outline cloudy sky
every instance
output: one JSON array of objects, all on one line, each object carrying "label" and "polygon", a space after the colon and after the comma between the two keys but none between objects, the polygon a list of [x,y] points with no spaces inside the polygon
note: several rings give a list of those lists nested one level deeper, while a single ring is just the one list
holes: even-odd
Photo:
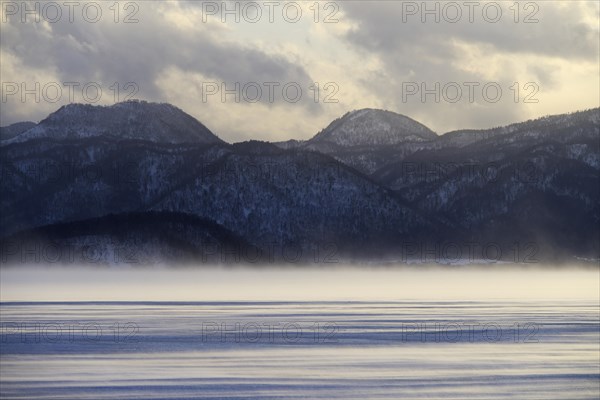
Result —
[{"label": "cloudy sky", "polygon": [[108,104],[131,97],[151,101],[172,103],[195,117],[226,141],[307,139],[345,112],[366,107],[388,109],[414,118],[440,134],[459,128],[485,128],[552,114],[563,113],[600,106],[599,29],[600,13],[597,1],[519,1],[475,2],[346,1],[250,2],[152,1],[124,1],[117,4],[113,0],[67,4],[63,2],[2,2],[0,28],[1,126],[24,120],[38,121],[62,105],[70,102]]}]

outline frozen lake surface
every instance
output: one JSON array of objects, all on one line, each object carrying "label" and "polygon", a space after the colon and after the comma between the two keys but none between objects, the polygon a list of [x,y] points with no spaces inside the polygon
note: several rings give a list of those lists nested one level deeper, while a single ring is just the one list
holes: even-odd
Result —
[{"label": "frozen lake surface", "polygon": [[[2,399],[331,399],[598,399],[600,392],[599,300],[584,289],[579,298],[557,291],[557,298],[449,299],[308,300],[170,301],[56,301],[60,293],[45,293],[46,301],[24,302],[14,290],[35,285],[4,271],[3,291],[11,283],[0,305],[2,327],[0,390]],[[598,272],[586,272],[585,281],[598,276]],[[125,297],[117,291],[105,296]],[[100,285],[98,279],[88,287]],[[203,282],[215,285],[215,279]]]}]

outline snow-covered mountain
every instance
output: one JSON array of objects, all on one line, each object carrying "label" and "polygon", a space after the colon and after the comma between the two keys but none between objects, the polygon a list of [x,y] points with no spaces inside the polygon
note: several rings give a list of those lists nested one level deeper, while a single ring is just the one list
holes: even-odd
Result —
[{"label": "snow-covered mountain", "polygon": [[[132,141],[118,141],[102,137],[59,142],[48,139],[2,146],[7,155],[1,171],[5,178],[2,183],[0,238],[26,231],[37,231],[44,226],[95,220],[111,214],[152,213],[182,214],[211,221],[265,252],[276,251],[281,259],[282,251],[300,252],[304,258],[314,257],[315,251],[335,250],[338,257],[343,250],[364,254],[374,251],[377,246],[421,237],[435,226],[441,232],[445,227],[433,218],[424,216],[405,204],[392,192],[327,156],[313,152],[281,150],[269,143],[251,142],[232,145],[223,144],[203,145],[166,145],[159,143]],[[198,250],[207,243],[197,242]]]},{"label": "snow-covered mountain", "polygon": [[377,145],[394,145],[398,143],[433,140],[438,136],[427,127],[410,118],[393,112],[374,109],[361,109],[346,114],[333,122],[309,141],[314,144],[325,142],[345,147],[354,146]]},{"label": "snow-covered mountain", "polygon": [[[411,140],[397,143],[347,146],[341,146],[333,141],[321,140],[316,140],[324,131],[308,141],[297,141],[293,140],[275,143],[278,147],[286,149],[294,148],[317,151],[331,156],[343,163],[350,166],[367,175],[375,177],[382,176],[382,172],[386,167],[403,162],[418,152],[429,151],[442,153],[452,148],[461,148],[473,145],[486,143],[490,146],[494,145],[499,147],[510,146],[523,147],[527,143],[533,144],[549,140],[564,143],[574,140],[580,140],[585,137],[589,139],[597,138],[596,129],[600,124],[600,108],[570,113],[550,116],[490,129],[452,131],[439,136],[435,135],[431,140]],[[354,135],[370,136],[369,127],[363,126],[364,129],[355,130]],[[373,110],[372,115],[384,116],[386,112],[379,110]],[[349,113],[345,117],[332,122],[331,127],[353,113]],[[461,161],[460,153],[454,155],[456,162]],[[486,154],[492,150],[484,150]]]},{"label": "snow-covered mountain", "polygon": [[101,106],[78,104],[65,105],[35,126],[23,133],[3,143],[8,144],[43,138],[51,138],[56,140],[75,139],[104,136],[120,140],[128,139],[150,141],[164,143],[218,143],[223,142],[200,122],[176,107],[169,104],[150,103],[145,101],[132,100],[108,106]]},{"label": "snow-covered mountain", "polygon": [[[570,261],[573,257],[600,258],[600,118],[598,109],[544,118],[485,131],[462,131],[438,137],[423,127],[419,135],[405,127],[416,124],[383,111],[367,110],[348,114],[310,141],[291,141],[277,144],[253,141],[230,145],[201,129],[204,125],[172,106],[128,101],[111,107],[69,106],[60,109],[34,128],[1,143],[2,161],[0,165],[0,239],[14,244],[32,237],[45,243],[54,242],[82,250],[94,241],[104,253],[103,260],[111,259],[117,246],[141,251],[150,259],[163,260],[206,256],[206,247],[223,246],[244,253],[240,246],[252,246],[273,261],[300,253],[303,260],[323,262],[325,256],[374,259],[384,255],[395,256],[409,245],[441,251],[447,243],[490,245],[500,248],[502,260],[518,262],[533,258],[542,261]],[[389,121],[403,121],[404,133],[390,128]],[[372,136],[369,128],[389,126]]]},{"label": "snow-covered mountain", "polygon": [[488,129],[467,129],[454,131],[446,133],[440,136],[437,142],[437,147],[448,147],[452,146],[461,147],[482,141],[509,141],[534,140],[553,139],[551,140],[564,141],[569,140],[569,138],[581,136],[583,127],[596,126],[600,125],[600,108],[586,110],[564,114],[547,116],[532,120],[512,124],[505,126]]},{"label": "snow-covered mountain", "polygon": [[315,151],[332,156],[337,160],[358,170],[368,175],[385,165],[393,158],[403,154],[410,153],[432,146],[439,137],[427,127],[408,117],[389,111],[368,108],[349,112],[330,123],[327,127],[310,139],[305,141],[291,140],[273,143],[283,149],[299,149]]}]

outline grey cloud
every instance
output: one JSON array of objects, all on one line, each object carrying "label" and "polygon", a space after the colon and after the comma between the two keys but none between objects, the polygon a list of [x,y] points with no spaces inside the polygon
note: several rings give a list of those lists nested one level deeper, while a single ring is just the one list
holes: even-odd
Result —
[{"label": "grey cloud", "polygon": [[385,70],[362,77],[361,82],[366,89],[384,99],[383,103],[397,111],[429,123],[440,133],[456,127],[480,127],[497,125],[526,118],[526,109],[513,101],[513,94],[508,89],[516,80],[522,85],[531,79],[548,88],[558,84],[551,67],[543,64],[518,65],[527,69],[527,76],[516,76],[511,68],[502,69],[492,80],[503,88],[503,96],[498,103],[490,103],[481,98],[472,103],[468,102],[466,96],[457,103],[412,100],[402,102],[402,82],[425,82],[431,87],[437,82],[443,83],[454,82],[478,82],[482,85],[490,81],[463,65],[464,55],[461,51],[460,43],[474,44],[488,54],[507,53],[514,57],[515,63],[519,63],[519,56],[555,57],[560,59],[596,62],[598,55],[598,31],[581,22],[589,7],[573,4],[561,9],[550,3],[539,3],[538,23],[528,24],[514,24],[513,14],[505,14],[499,23],[489,23],[475,13],[475,22],[470,23],[466,14],[455,24],[444,22],[436,23],[429,17],[429,22],[421,23],[419,14],[407,17],[407,22],[403,23],[402,2],[365,2],[340,2],[347,18],[356,23],[356,27],[345,34],[344,39],[366,57],[378,57],[383,61]]},{"label": "grey cloud", "polygon": [[[341,3],[346,17],[359,23],[359,28],[350,32],[347,38],[352,42],[375,50],[382,51],[414,47],[424,44],[435,45],[434,50],[449,56],[449,50],[445,48],[455,40],[459,40],[492,46],[496,51],[533,54],[563,58],[577,58],[595,61],[598,55],[598,30],[581,22],[592,7],[584,2],[572,2],[567,7],[559,8],[552,2],[528,2],[540,7],[535,16],[539,23],[513,23],[514,13],[506,8],[513,3],[503,3],[503,15],[499,22],[495,23],[486,22],[482,16],[475,11],[474,23],[468,22],[467,7],[461,7],[465,13],[457,23],[448,23],[442,18],[439,23],[435,23],[432,16],[427,16],[427,22],[422,24],[419,11],[416,15],[406,15],[406,22],[403,22],[403,3],[411,3],[422,4],[422,2],[401,2],[375,1],[366,3],[350,1]],[[532,10],[521,10],[519,16],[521,22]],[[435,2],[443,6],[444,2]],[[490,2],[498,4],[503,2]],[[461,4],[465,2],[455,2]]]},{"label": "grey cloud", "polygon": [[[63,82],[72,81],[84,82],[97,81],[108,87],[112,82],[136,82],[140,89],[138,96],[155,101],[164,101],[164,96],[156,82],[166,68],[175,67],[190,73],[199,73],[219,83],[224,82],[228,88],[233,88],[236,81],[243,85],[249,82],[278,82],[282,84],[295,81],[304,89],[308,88],[312,80],[305,69],[289,61],[282,55],[268,54],[258,49],[222,40],[218,37],[219,31],[212,32],[205,29],[200,33],[180,29],[160,14],[155,2],[139,2],[140,10],[136,16],[140,22],[133,24],[113,23],[110,14],[97,23],[88,23],[79,19],[71,24],[65,17],[56,23],[50,24],[52,30],[50,36],[40,23],[21,23],[15,18],[11,18],[8,29],[3,29],[0,44],[3,50],[19,58],[25,67],[40,68],[56,71]],[[310,96],[304,94],[297,106],[304,107],[311,112],[320,112],[320,105],[310,101]],[[273,104],[269,103],[266,92],[260,100],[274,107],[286,103],[282,96],[276,96]],[[5,120],[10,120],[6,108],[2,113]],[[28,81],[29,77],[23,76],[22,81]]]}]

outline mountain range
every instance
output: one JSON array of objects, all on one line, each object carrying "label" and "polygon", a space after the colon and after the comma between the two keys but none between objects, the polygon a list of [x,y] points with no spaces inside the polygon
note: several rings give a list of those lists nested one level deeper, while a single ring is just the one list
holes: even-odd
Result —
[{"label": "mountain range", "polygon": [[600,260],[600,108],[549,117],[487,130],[464,130],[438,135],[417,121],[389,111],[366,109],[346,113],[309,140],[272,143],[253,141],[231,144],[222,140],[199,121],[172,105],[132,101],[107,106],[72,104],[62,107],[37,124],[26,122],[0,128],[1,171],[0,232],[3,265],[44,262],[109,264],[160,263],[228,263],[284,264],[348,262],[431,263],[450,264],[507,262],[526,264],[548,262],[569,263]]}]

